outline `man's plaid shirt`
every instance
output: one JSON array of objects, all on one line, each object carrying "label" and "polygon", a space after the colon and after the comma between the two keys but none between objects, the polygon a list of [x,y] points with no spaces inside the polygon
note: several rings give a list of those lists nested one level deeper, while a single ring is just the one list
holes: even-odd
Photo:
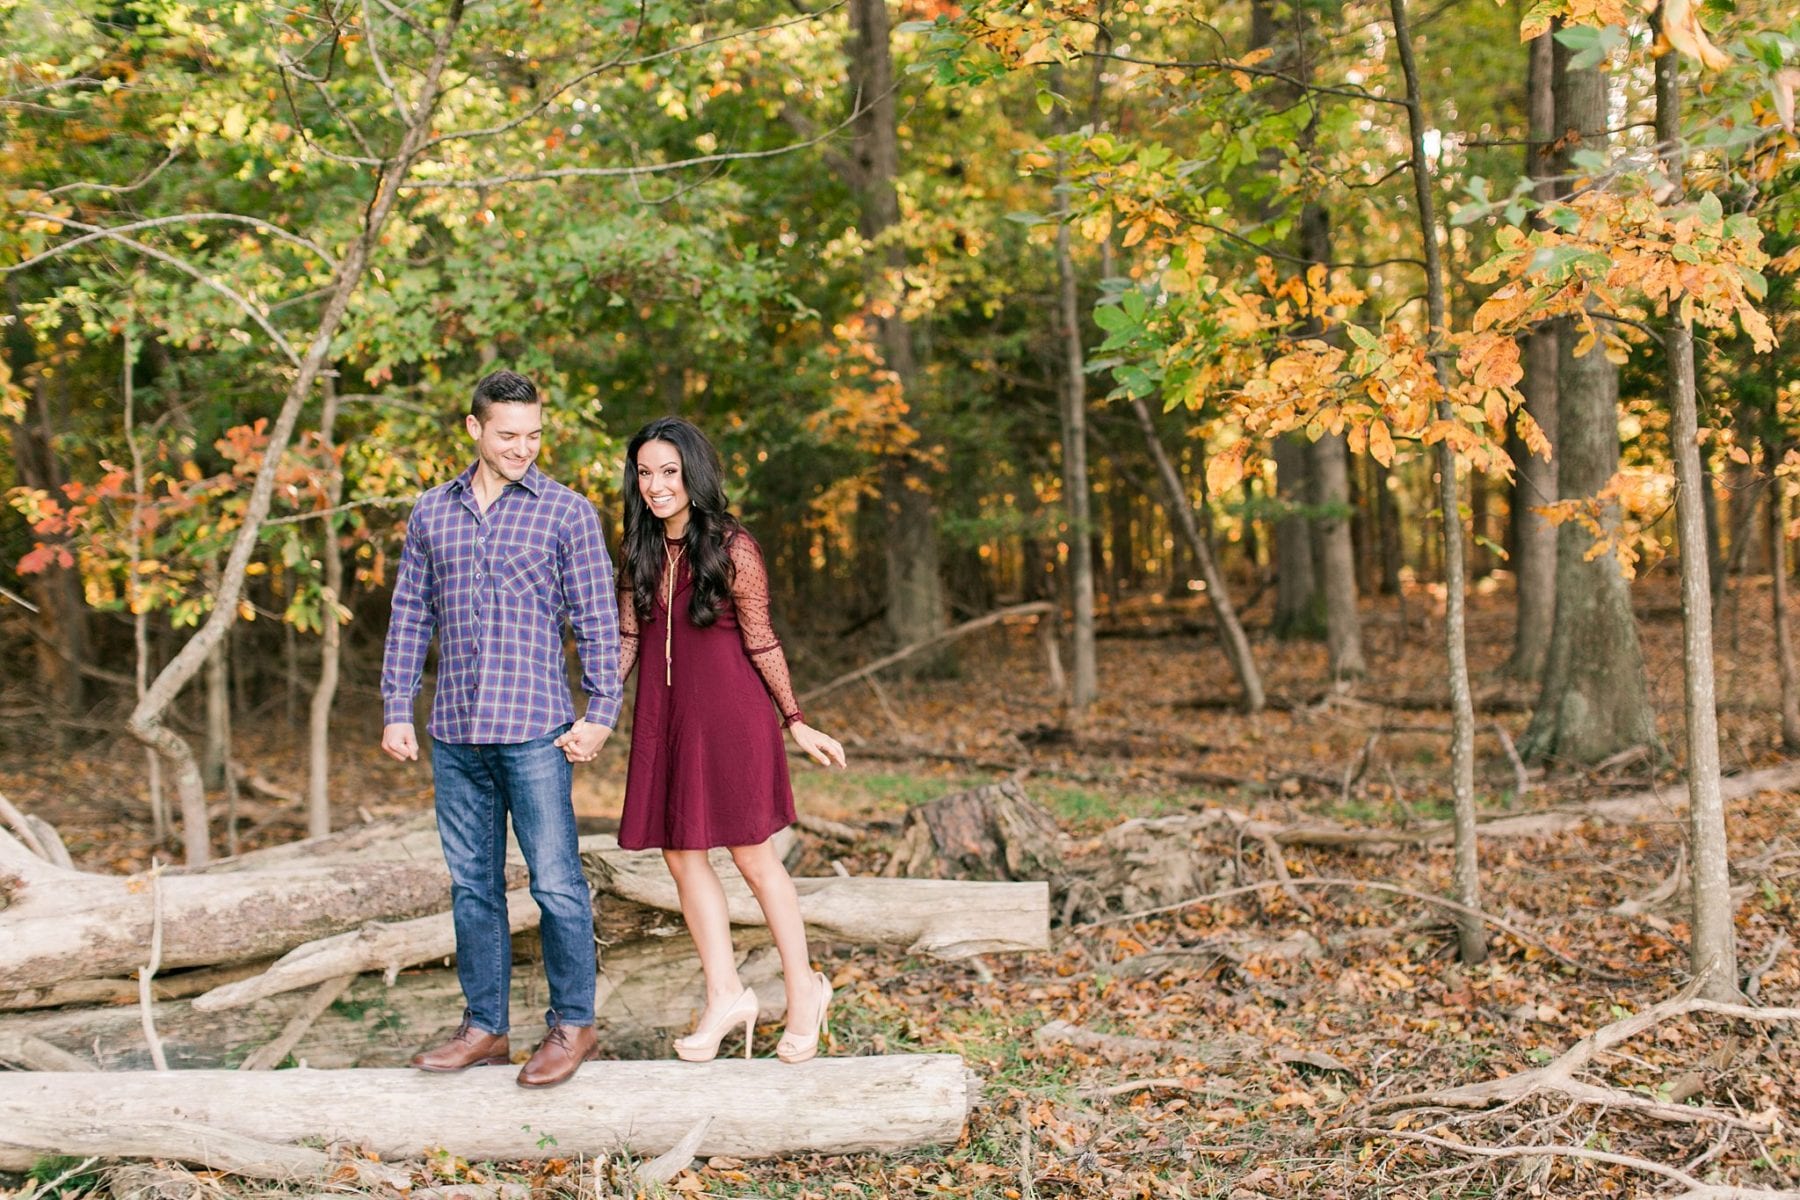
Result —
[{"label": "man's plaid shirt", "polygon": [[385,723],[410,722],[432,634],[439,636],[437,687],[427,732],[437,740],[462,744],[520,743],[539,737],[573,719],[561,630],[565,616],[574,631],[587,701],[586,720],[610,727],[616,725],[622,703],[617,610],[612,568],[594,505],[532,466],[520,482],[508,485],[484,514],[472,489],[476,466],[472,465],[454,480],[424,493],[410,515],[394,592],[381,681]]}]

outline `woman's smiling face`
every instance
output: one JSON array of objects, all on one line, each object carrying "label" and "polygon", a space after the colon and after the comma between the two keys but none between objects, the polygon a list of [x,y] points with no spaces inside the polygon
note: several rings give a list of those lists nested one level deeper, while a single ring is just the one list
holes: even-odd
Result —
[{"label": "woman's smiling face", "polygon": [[685,526],[689,499],[682,472],[681,458],[676,446],[664,441],[651,439],[639,447],[636,461],[638,486],[641,497],[652,514],[667,525],[673,521],[669,533],[677,537]]}]

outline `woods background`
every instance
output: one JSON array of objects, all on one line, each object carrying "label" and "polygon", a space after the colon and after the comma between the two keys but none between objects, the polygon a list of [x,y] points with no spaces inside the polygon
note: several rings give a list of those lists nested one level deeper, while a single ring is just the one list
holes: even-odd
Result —
[{"label": "woods background", "polygon": [[[1689,981],[1718,1005],[1747,994],[1736,946],[1745,921],[1720,779],[1800,748],[1800,701],[1787,614],[1800,391],[1794,351],[1800,26],[1789,6],[1755,0],[1342,2],[606,3],[0,4],[3,341],[0,351],[0,744],[22,779],[84,754],[111,759],[128,866],[153,851],[198,863],[239,848],[239,796],[261,790],[261,832],[325,833],[403,782],[373,761],[381,639],[407,505],[469,461],[461,420],[474,379],[500,364],[531,374],[547,396],[544,468],[595,499],[616,543],[623,440],[657,414],[692,417],[723,449],[735,507],[769,555],[777,619],[804,693],[898,649],[905,658],[820,702],[860,755],[985,772],[1031,762],[1100,790],[1100,812],[1135,784],[1315,801],[1346,823],[1450,818],[1457,957],[1473,965],[1488,954],[1477,826],[1536,791],[1662,780],[1691,801],[1671,879]],[[1413,768],[1372,770],[1421,709]],[[1002,609],[1037,604],[966,637],[939,636]]]}]

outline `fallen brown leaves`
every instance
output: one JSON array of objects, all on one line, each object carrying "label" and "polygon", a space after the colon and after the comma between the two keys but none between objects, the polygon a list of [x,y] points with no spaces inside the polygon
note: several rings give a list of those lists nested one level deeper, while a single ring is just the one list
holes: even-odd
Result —
[{"label": "fallen brown leaves", "polygon": [[[1530,937],[1498,932],[1489,964],[1458,967],[1446,913],[1400,895],[1309,887],[1307,911],[1278,886],[1119,923],[1058,931],[1050,953],[954,965],[816,946],[838,989],[836,1054],[959,1051],[987,1081],[987,1099],[957,1147],[902,1156],[700,1162],[667,1185],[676,1194],[791,1197],[1108,1197],[1314,1198],[1704,1194],[1634,1163],[1656,1163],[1705,1185],[1800,1188],[1800,1039],[1793,1030],[1688,1013],[1579,1063],[1569,1079],[1643,1099],[1637,1112],[1541,1091],[1471,1113],[1439,1105],[1403,1111],[1397,1100],[1527,1076],[1597,1031],[1675,994],[1686,962],[1685,888],[1661,889],[1681,864],[1681,822],[1669,819],[1493,843],[1482,861],[1485,907]],[[1229,676],[1211,639],[1156,629],[1192,616],[1159,608],[1116,614],[1101,647],[1102,701],[1074,732],[1043,690],[1038,645],[1027,636],[972,641],[962,677],[840,692],[812,716],[851,747],[848,775],[796,772],[803,806],[835,820],[896,822],[906,805],[1026,767],[1025,788],[1057,814],[1080,857],[1124,818],[1228,807],[1274,825],[1417,826],[1442,815],[1448,747],[1438,732],[1382,731],[1352,786],[1343,782],[1375,731],[1432,719],[1383,707],[1384,697],[1428,697],[1443,688],[1429,595],[1411,593],[1404,627],[1387,600],[1368,610],[1365,639],[1377,672],[1348,701],[1320,695],[1322,648],[1258,640],[1271,693],[1291,703],[1251,719],[1231,711]],[[1800,999],[1800,835],[1793,796],[1765,793],[1729,806],[1741,963],[1758,972],[1758,1003],[1790,1006]],[[2,764],[0,792],[59,825],[77,858],[95,866],[142,867],[147,854],[127,755]],[[1722,738],[1731,769],[1767,765],[1778,728],[1759,597],[1746,593],[1721,622]],[[1295,881],[1351,876],[1441,897],[1450,890],[1447,848],[1344,845],[1276,850]],[[1511,619],[1501,599],[1476,595],[1471,644],[1482,693],[1525,700],[1494,706],[1516,734],[1530,694],[1495,681]],[[343,808],[422,805],[420,779],[388,770],[345,735]],[[1652,781],[1643,759],[1534,779],[1530,805],[1574,805]],[[1679,625],[1666,603],[1643,627],[1650,674],[1668,731],[1679,718]],[[879,873],[893,842],[879,825],[857,842],[810,838],[805,873]],[[1196,866],[1195,878],[1272,879],[1269,845],[1249,837]],[[1495,740],[1482,751],[1484,802],[1495,815],[1512,810],[1516,773]],[[615,1177],[588,1166],[528,1180],[544,1190],[589,1195]],[[613,802],[621,765],[583,783],[600,806]],[[1729,1113],[1735,1121],[1668,1122],[1654,1107]],[[239,750],[276,778],[273,745]],[[1582,976],[1558,953],[1618,978]],[[1658,597],[1656,578],[1638,584],[1640,599]]]}]

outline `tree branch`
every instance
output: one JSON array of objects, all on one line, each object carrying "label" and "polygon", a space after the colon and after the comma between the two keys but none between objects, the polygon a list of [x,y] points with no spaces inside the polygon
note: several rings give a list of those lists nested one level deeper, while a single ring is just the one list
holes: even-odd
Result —
[{"label": "tree branch", "polygon": [[479,190],[519,183],[581,178],[635,178],[694,168],[711,164],[774,158],[819,144],[845,129],[863,115],[864,109],[859,108],[843,121],[813,138],[765,150],[724,152],[653,164],[616,167],[565,167],[472,179],[409,179],[399,185],[406,190],[435,190],[446,189]]},{"label": "tree branch", "polygon": [[43,193],[47,198],[74,190],[88,190],[111,194],[125,194],[136,190],[146,185],[179,156],[181,151],[178,146],[169,149],[163,160],[135,182],[128,185],[113,185],[85,182],[75,182],[53,188]]},{"label": "tree branch", "polygon": [[106,240],[116,241],[144,255],[174,267],[230,300],[268,334],[292,365],[299,365],[300,357],[282,334],[272,325],[255,305],[240,293],[181,258],[105,228],[65,217],[42,214],[27,214],[100,235]]},{"label": "tree branch", "polygon": [[[204,212],[175,214],[146,219],[119,226],[101,227],[89,226],[97,231],[58,245],[11,266],[0,267],[0,275],[23,269],[94,241],[142,230],[173,225],[216,221],[246,225],[309,251],[316,255],[335,271],[337,264],[335,257],[311,240],[254,217],[224,212]],[[72,224],[63,217],[48,213],[23,211],[20,216],[47,221]]]}]

